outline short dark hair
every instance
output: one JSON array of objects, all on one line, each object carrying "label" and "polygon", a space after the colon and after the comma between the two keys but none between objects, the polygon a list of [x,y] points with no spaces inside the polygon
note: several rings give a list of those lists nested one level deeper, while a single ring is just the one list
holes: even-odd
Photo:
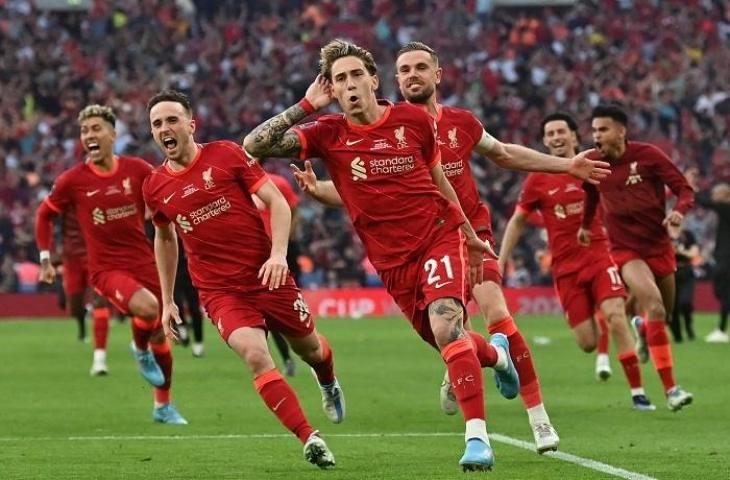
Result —
[{"label": "short dark hair", "polygon": [[548,122],[555,121],[565,121],[571,131],[575,132],[577,134],[578,130],[578,126],[576,120],[569,114],[565,112],[559,111],[560,112],[555,112],[548,115],[543,118],[540,125],[540,136],[544,138],[545,131],[545,127]]},{"label": "short dark hair", "polygon": [[600,117],[608,117],[625,126],[628,126],[628,117],[624,109],[620,105],[611,103],[604,103],[596,106],[593,110],[591,116],[591,120]]},{"label": "short dark hair", "polygon": [[147,107],[148,113],[157,104],[166,101],[180,103],[186,112],[192,117],[192,108],[190,100],[184,93],[171,89],[166,89],[155,94],[148,102]]},{"label": "short dark hair", "polygon": [[429,53],[429,54],[437,67],[439,65],[439,61],[437,52],[433,48],[422,42],[416,41],[412,41],[404,45],[403,45],[397,53],[396,59],[402,55],[408,52],[415,51],[423,51]]}]

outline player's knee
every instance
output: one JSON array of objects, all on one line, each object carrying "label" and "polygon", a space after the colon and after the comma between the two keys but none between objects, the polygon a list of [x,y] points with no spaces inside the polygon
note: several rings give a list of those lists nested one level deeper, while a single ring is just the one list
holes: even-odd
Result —
[{"label": "player's knee", "polygon": [[254,375],[259,375],[273,369],[273,362],[268,352],[262,349],[249,349],[242,353],[243,360]]},{"label": "player's knee", "polygon": [[653,300],[648,304],[647,311],[648,315],[650,319],[666,319],[666,310],[663,304],[660,299],[657,300]]},{"label": "player's knee", "polygon": [[464,331],[463,326],[463,308],[459,302],[453,298],[442,298],[436,300],[430,304],[428,309],[431,328],[437,343],[440,345],[445,345],[461,337]]},{"label": "player's knee", "polygon": [[587,336],[582,336],[577,338],[578,347],[586,353],[594,352],[597,346],[597,342],[595,338]]}]

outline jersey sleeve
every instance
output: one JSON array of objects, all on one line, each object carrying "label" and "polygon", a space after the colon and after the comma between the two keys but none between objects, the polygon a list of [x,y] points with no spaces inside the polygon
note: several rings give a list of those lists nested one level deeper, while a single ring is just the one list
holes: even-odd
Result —
[{"label": "jersey sleeve", "polygon": [[73,192],[73,187],[71,183],[71,177],[67,171],[57,178],[50,192],[44,201],[51,209],[57,213],[61,213],[74,203]]},{"label": "jersey sleeve", "polygon": [[664,184],[667,185],[677,198],[674,210],[684,215],[694,204],[694,192],[684,176],[681,172],[665,153],[654,146],[652,158],[655,171]]},{"label": "jersey sleeve", "polygon": [[485,130],[484,126],[481,122],[473,113],[469,112],[464,128],[468,133],[470,137],[471,147],[472,149],[481,141],[482,135]]},{"label": "jersey sleeve", "polygon": [[225,149],[234,157],[234,161],[230,163],[233,167],[234,174],[237,179],[242,182],[249,194],[255,194],[269,179],[269,177],[260,165],[257,159],[249,155],[243,148],[243,147],[232,142],[222,142]]},{"label": "jersey sleeve", "polygon": [[295,126],[292,130],[299,138],[301,146],[299,160],[315,157],[323,158],[324,156],[322,153],[326,144],[326,139],[330,138],[331,127],[324,121],[319,120]]},{"label": "jersey sleeve", "polygon": [[151,220],[157,226],[167,226],[171,221],[164,213],[159,210],[159,202],[152,193],[152,190],[150,184],[154,175],[150,174],[145,179],[142,185],[143,200],[149,209],[152,215]]},{"label": "jersey sleeve", "polygon": [[530,213],[539,209],[540,205],[540,193],[539,191],[537,177],[531,174],[527,178],[524,183],[523,187],[517,202],[516,210],[526,213]]}]

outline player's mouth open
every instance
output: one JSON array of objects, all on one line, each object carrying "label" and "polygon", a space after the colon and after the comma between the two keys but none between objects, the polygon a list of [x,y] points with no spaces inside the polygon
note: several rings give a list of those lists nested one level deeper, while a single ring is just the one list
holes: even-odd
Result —
[{"label": "player's mouth open", "polygon": [[175,148],[177,146],[177,142],[174,138],[170,137],[166,137],[162,139],[162,142],[166,149],[170,150]]},{"label": "player's mouth open", "polygon": [[348,98],[348,99],[350,102],[351,103],[355,103],[359,100],[358,96],[354,95],[353,95]]},{"label": "player's mouth open", "polygon": [[86,144],[88,151],[94,153],[99,151],[100,149],[100,147],[98,143],[94,142],[90,142]]}]

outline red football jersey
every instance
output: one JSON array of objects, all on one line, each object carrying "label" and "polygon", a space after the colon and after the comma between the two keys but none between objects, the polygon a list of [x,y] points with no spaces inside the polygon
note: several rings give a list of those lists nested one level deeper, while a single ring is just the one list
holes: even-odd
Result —
[{"label": "red football jersey", "polygon": [[198,146],[198,153],[187,168],[181,171],[171,171],[167,162],[155,169],[144,184],[144,198],[153,213],[153,221],[159,225],[174,224],[183,244],[188,260],[188,268],[194,285],[201,291],[242,291],[261,289],[261,280],[257,278],[258,271],[270,256],[271,244],[259,212],[251,196],[268,180],[268,176],[255,159],[247,156],[239,145],[229,141],[216,141]]},{"label": "red football jersey", "polygon": [[553,274],[555,278],[581,270],[598,257],[608,255],[609,247],[606,231],[598,215],[595,216],[591,225],[592,241],[588,248],[577,243],[577,233],[581,225],[584,208],[585,194],[582,181],[570,175],[562,174],[530,173],[525,182],[517,206],[518,211],[528,213],[539,211],[544,221],[544,225],[547,231],[549,245],[552,255]]},{"label": "red football jersey", "polygon": [[109,172],[97,170],[91,162],[81,163],[64,172],[56,179],[53,189],[45,201],[50,208],[59,213],[74,209],[86,244],[90,273],[107,270],[133,270],[136,266],[154,263],[154,257],[151,243],[144,233],[144,220],[145,210],[142,194],[142,183],[153,167],[141,158],[121,156],[116,158],[113,169]]},{"label": "red football jersey", "polygon": [[436,119],[437,127],[437,140],[441,153],[441,161],[444,172],[456,192],[465,215],[476,232],[487,232],[488,238],[492,238],[491,216],[487,207],[480,197],[478,189],[472,174],[470,161],[473,149],[479,143],[484,129],[482,124],[471,112],[461,109],[439,105]]},{"label": "red football jersey", "polygon": [[61,219],[62,241],[62,257],[86,257],[87,253],[86,247],[77,217],[74,209],[70,208],[63,212]]},{"label": "red football jersey", "polygon": [[[287,203],[292,210],[298,206],[300,199],[293,189],[288,179],[278,174],[269,173],[268,176],[283,195]],[[267,234],[271,237],[271,214],[270,209],[266,208],[260,211]]]},{"label": "red football jersey", "polygon": [[432,180],[430,169],[440,162],[440,152],[436,142],[434,120],[419,107],[406,103],[392,104],[387,101],[385,113],[377,122],[369,125],[352,125],[343,114],[321,116],[314,122],[298,126],[294,130],[301,137],[301,159],[313,157],[322,158],[339,193],[372,263],[379,270],[399,266],[420,255],[423,249],[428,246],[437,229],[442,228],[448,223],[459,226],[464,220],[458,207],[442,195]]},{"label": "red football jersey", "polygon": [[604,214],[604,221],[607,228],[612,248],[634,250],[649,257],[663,254],[672,245],[668,233],[662,223],[666,215],[666,200],[665,185],[669,187],[678,199],[674,209],[684,214],[694,205],[694,193],[683,175],[667,156],[655,146],[646,143],[628,141],[625,153],[617,160],[611,163],[611,174],[596,187],[588,186],[588,193],[586,211],[590,216],[598,203],[598,191]]}]

